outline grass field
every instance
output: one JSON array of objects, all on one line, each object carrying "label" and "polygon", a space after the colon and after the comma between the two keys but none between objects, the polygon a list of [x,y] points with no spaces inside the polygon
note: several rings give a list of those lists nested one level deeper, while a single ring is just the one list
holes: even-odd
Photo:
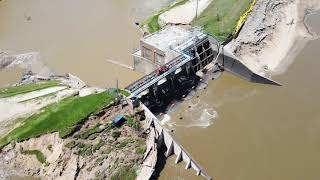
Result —
[{"label": "grass field", "polygon": [[192,22],[192,26],[200,26],[204,28],[204,31],[218,38],[219,41],[224,41],[233,31],[235,27],[240,16],[251,6],[252,0],[213,0],[213,1],[207,8],[207,9],[202,12],[199,17]]},{"label": "grass field", "polygon": [[103,93],[95,94],[83,97],[74,97],[76,96],[69,97],[57,103],[50,105],[43,109],[41,113],[32,116],[26,119],[22,125],[12,131],[6,136],[0,140],[0,148],[11,142],[13,140],[19,141],[24,140],[44,134],[54,132],[59,132],[59,137],[65,137],[71,133],[75,131],[75,126],[82,121],[89,115],[102,109],[106,105],[114,100],[114,96],[104,92]]},{"label": "grass field", "polygon": [[142,26],[147,25],[148,29],[149,32],[152,33],[157,31],[160,30],[160,25],[158,23],[159,16],[163,13],[175,7],[183,4],[187,2],[189,0],[177,0],[176,3],[173,4],[162,8],[161,10],[157,12],[153,15],[148,18],[141,24]]},{"label": "grass field", "polygon": [[0,98],[2,98],[14,96],[20,94],[22,94],[30,92],[47,88],[57,86],[59,85],[60,81],[54,80],[50,80],[52,81],[47,81],[43,82],[26,84],[18,86],[14,86],[10,87],[0,88]]},{"label": "grass field", "polygon": [[[191,26],[199,26],[203,27],[204,31],[209,34],[217,38],[221,42],[225,40],[233,31],[235,27],[240,16],[251,6],[252,0],[213,0],[209,6],[199,15],[198,19],[194,19]],[[165,7],[147,19],[142,23],[142,26],[147,25],[149,33],[152,33],[160,29],[158,22],[159,16],[163,13],[175,7],[183,4],[187,2],[187,0],[179,0],[175,5]]]}]

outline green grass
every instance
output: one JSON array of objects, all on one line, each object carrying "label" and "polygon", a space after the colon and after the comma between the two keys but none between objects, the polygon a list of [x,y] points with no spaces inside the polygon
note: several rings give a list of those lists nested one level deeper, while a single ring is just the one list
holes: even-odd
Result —
[{"label": "green grass", "polygon": [[46,163],[46,158],[42,152],[38,150],[22,150],[21,153],[25,155],[35,155],[38,161],[42,163],[42,164]]},{"label": "green grass", "polygon": [[133,180],[135,179],[137,175],[134,169],[127,166],[126,166],[124,167],[123,167],[111,177],[111,180]]},{"label": "green grass", "polygon": [[39,136],[43,134],[55,132],[59,132],[59,137],[65,137],[76,130],[76,125],[82,121],[92,113],[98,112],[105,106],[110,103],[114,100],[114,96],[111,95],[105,92],[101,93],[95,94],[83,97],[76,97],[74,96],[66,98],[58,103],[52,104],[43,109],[41,113],[32,116],[26,119],[22,125],[17,128],[13,130],[6,136],[0,140],[0,148],[6,145],[14,140],[19,141],[25,140],[30,138]]},{"label": "green grass", "polygon": [[47,88],[57,86],[59,85],[60,81],[54,80],[50,80],[52,81],[45,81],[36,83],[22,84],[24,85],[14,86],[10,87],[0,88],[0,98],[10,97],[13,96],[20,94],[22,94],[30,92]]},{"label": "green grass", "polygon": [[140,146],[142,147],[137,147],[135,151],[136,154],[144,154],[146,150],[146,146]]},{"label": "green grass", "polygon": [[189,0],[177,0],[176,3],[170,4],[172,5],[166,6],[164,7],[153,15],[148,18],[143,22],[142,22],[141,26],[147,26],[149,32],[152,33],[157,31],[161,28],[159,24],[158,25],[159,16],[165,12],[175,7],[183,4],[187,2]]},{"label": "green grass", "polygon": [[140,125],[138,121],[137,121],[131,116],[125,115],[125,118],[128,125],[129,126],[137,130],[141,129],[140,128]]},{"label": "green grass", "polygon": [[251,6],[252,0],[213,0],[206,10],[203,11],[197,19],[193,20],[192,25],[195,26],[199,26],[203,27],[204,31],[211,35],[215,36],[219,41],[224,41],[233,31],[235,27],[240,16]]}]

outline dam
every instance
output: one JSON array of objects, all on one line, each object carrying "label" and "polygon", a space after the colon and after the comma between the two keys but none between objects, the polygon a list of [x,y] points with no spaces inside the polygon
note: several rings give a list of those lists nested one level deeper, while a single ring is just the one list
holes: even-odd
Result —
[{"label": "dam", "polygon": [[[222,44],[213,37],[206,34],[200,28],[196,27],[195,28],[174,26],[167,26],[167,27],[155,33],[145,36],[140,42],[140,50],[133,53],[134,66],[134,70],[147,74],[145,76],[124,88],[132,94],[128,97],[133,101],[141,101],[150,127],[154,128],[156,142],[158,143],[157,147],[165,145],[166,151],[165,156],[168,157],[173,154],[177,155],[175,163],[182,161],[186,163],[185,169],[193,168],[198,176],[200,175],[208,179],[213,179],[170,134],[162,125],[160,121],[153,113],[159,113],[174,99],[183,100],[192,89],[196,89],[200,83],[208,80],[207,77],[211,77],[211,81],[217,79],[221,74],[225,70],[250,82],[275,85],[280,86],[281,84],[271,79],[259,75],[253,72],[231,53],[225,52]],[[155,172],[152,168],[148,171]]]}]

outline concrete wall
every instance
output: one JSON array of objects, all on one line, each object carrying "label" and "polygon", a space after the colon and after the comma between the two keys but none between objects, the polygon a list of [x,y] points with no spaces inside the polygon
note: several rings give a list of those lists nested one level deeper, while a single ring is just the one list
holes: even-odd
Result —
[{"label": "concrete wall", "polygon": [[151,61],[140,56],[141,55],[137,55],[135,54],[137,53],[133,54],[134,66],[134,70],[140,72],[144,74],[149,74],[156,69],[160,67],[156,64],[155,64]]},{"label": "concrete wall", "polygon": [[[142,40],[140,40],[141,52],[141,56],[145,58],[146,58],[146,56],[145,51],[147,50],[151,51],[151,56],[150,60],[148,57],[147,59],[159,65],[161,65],[165,64],[165,52],[164,52],[157,48],[151,45],[146,43]],[[161,60],[159,63],[157,60],[157,56],[159,56]]]},{"label": "concrete wall", "polygon": [[167,147],[166,157],[168,157],[174,154],[176,155],[176,158],[175,163],[180,163],[178,162],[184,161],[186,164],[185,168],[186,170],[190,168],[194,169],[196,171],[196,175],[200,177],[200,175],[209,180],[213,179],[204,171],[204,170],[191,156],[179,143],[175,141],[173,137],[163,128],[160,122],[154,115],[146,106],[142,104],[142,106],[145,112],[146,119],[150,125],[151,128],[153,123],[154,127],[159,134],[159,138],[160,138],[162,143]]},{"label": "concrete wall", "polygon": [[251,82],[258,83],[276,85],[281,85],[281,84],[273,80],[266,77],[261,76],[257,74],[252,71],[246,66],[237,58],[230,53],[224,50],[222,54],[218,59],[218,63],[226,70],[242,78]]}]

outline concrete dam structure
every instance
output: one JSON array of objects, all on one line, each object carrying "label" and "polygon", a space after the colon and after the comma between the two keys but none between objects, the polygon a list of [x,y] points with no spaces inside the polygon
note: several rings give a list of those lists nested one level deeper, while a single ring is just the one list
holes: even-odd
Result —
[{"label": "concrete dam structure", "polygon": [[[242,78],[252,82],[276,85],[281,85],[270,79],[261,76],[253,72],[230,53],[224,51],[223,45],[213,38],[204,33],[198,28],[187,28],[176,26],[169,26],[159,31],[145,37],[140,41],[140,49],[133,54],[134,60],[134,69],[146,74],[145,76],[124,88],[132,94],[128,97],[134,101],[137,100],[141,101],[149,124],[157,133],[156,139],[159,144],[163,144],[167,147],[166,158],[174,153],[177,157],[175,162],[186,161],[186,169],[191,168],[195,169],[197,175],[201,175],[208,179],[212,179],[181,145],[177,143],[171,135],[162,126],[160,122],[153,113],[164,112],[166,108],[173,99],[183,100],[189,92],[197,87],[199,83],[209,80],[205,77],[211,77],[215,79],[225,70]],[[214,76],[208,76],[209,73]]]}]

